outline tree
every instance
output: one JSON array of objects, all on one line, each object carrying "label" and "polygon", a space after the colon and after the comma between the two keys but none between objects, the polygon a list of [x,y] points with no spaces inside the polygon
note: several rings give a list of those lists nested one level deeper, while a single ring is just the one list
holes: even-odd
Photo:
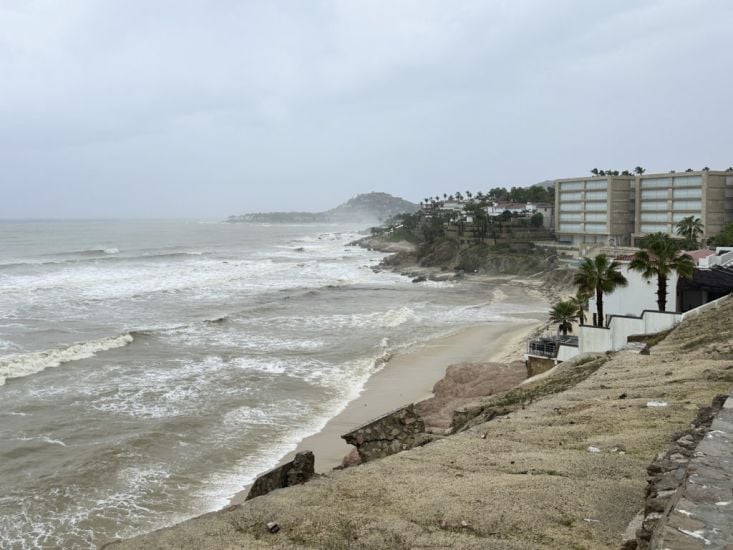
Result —
[{"label": "tree", "polygon": [[575,296],[569,299],[569,300],[573,305],[575,309],[575,313],[576,317],[581,325],[585,324],[586,317],[585,312],[588,306],[588,295],[578,291]]},{"label": "tree", "polygon": [[552,307],[549,313],[550,322],[558,324],[558,331],[567,336],[568,332],[572,332],[572,324],[576,317],[576,309],[573,303],[569,301],[562,301],[552,306]]},{"label": "tree", "polygon": [[710,244],[717,246],[733,246],[733,223],[729,223],[723,228],[719,234],[709,240]]},{"label": "tree", "polygon": [[645,173],[646,169],[640,166],[636,166],[634,169],[634,173],[638,175],[642,175]]},{"label": "tree", "polygon": [[599,171],[598,168],[594,168],[590,171],[593,176],[597,176],[599,175]]},{"label": "tree", "polygon": [[636,252],[629,268],[639,272],[645,280],[657,277],[657,303],[659,311],[666,312],[667,288],[668,278],[672,272],[676,271],[680,277],[691,278],[695,267],[692,258],[686,254],[681,254],[679,250],[679,244],[673,239],[663,233],[655,233],[646,237],[642,243],[642,250]]},{"label": "tree", "polygon": [[537,228],[542,227],[544,218],[542,213],[540,212],[536,212],[531,216],[530,221],[530,225]]},{"label": "tree", "polygon": [[698,238],[704,233],[704,227],[700,219],[692,215],[684,218],[676,224],[676,233],[685,238],[685,247],[689,249],[697,248],[698,244]]},{"label": "tree", "polygon": [[628,283],[625,277],[619,270],[619,264],[614,260],[610,260],[606,255],[600,254],[594,258],[584,258],[579,266],[579,270],[574,277],[574,283],[580,292],[589,295],[596,295],[597,317],[593,325],[601,327],[604,325],[603,304],[603,294],[611,293],[618,287],[625,287]]}]

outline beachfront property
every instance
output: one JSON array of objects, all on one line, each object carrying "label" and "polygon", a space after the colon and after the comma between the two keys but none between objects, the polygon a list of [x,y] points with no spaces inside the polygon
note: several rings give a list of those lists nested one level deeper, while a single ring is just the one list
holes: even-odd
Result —
[{"label": "beachfront property", "polygon": [[555,182],[555,230],[558,242],[565,244],[580,245],[592,244],[614,246],[626,246],[630,244],[630,237],[634,227],[634,190],[635,178],[631,176],[602,176],[596,177],[562,179]]},{"label": "beachfront property", "polygon": [[675,225],[685,217],[692,216],[701,220],[704,230],[703,239],[713,236],[722,230],[726,223],[733,221],[733,172],[703,170],[694,172],[649,174],[636,177],[635,200],[636,206],[632,242],[636,243],[645,236],[651,233],[662,232],[671,236],[675,235]]},{"label": "beachfront property", "polygon": [[[696,266],[690,279],[679,277],[675,270],[667,276],[666,311],[659,311],[657,300],[657,278],[645,279],[640,272],[630,269],[633,254],[616,256],[615,260],[620,264],[619,270],[627,280],[627,286],[617,288],[603,297],[604,315],[602,326],[582,325],[576,327],[576,335],[547,334],[529,339],[525,356],[529,376],[534,375],[583,353],[615,351],[628,346],[633,338],[656,333],[675,327],[686,315],[705,310],[708,305],[717,303],[733,294],[733,247],[718,247],[715,251],[703,249],[686,252],[693,260]],[[597,309],[596,299],[593,295],[588,301],[587,312],[592,319]]]},{"label": "beachfront property", "polygon": [[692,216],[701,220],[704,228],[703,239],[713,236],[733,220],[733,172],[703,170],[678,173],[674,172],[633,176],[628,175],[562,179],[555,182],[556,196],[556,210],[555,229],[558,242],[575,246],[590,245],[602,245],[614,247],[636,245],[640,239],[651,233],[662,232],[672,236],[676,236],[675,225],[684,218]]}]

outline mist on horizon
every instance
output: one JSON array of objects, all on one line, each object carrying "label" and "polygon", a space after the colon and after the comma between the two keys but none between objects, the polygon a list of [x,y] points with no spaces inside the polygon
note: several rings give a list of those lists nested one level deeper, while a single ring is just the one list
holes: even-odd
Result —
[{"label": "mist on horizon", "polygon": [[581,0],[501,2],[466,1],[279,2],[154,3],[79,0],[72,3],[9,1],[0,5],[0,218],[180,218],[219,219],[252,211],[325,211],[360,193],[381,190],[417,203],[426,196],[534,184],[545,180],[587,174],[591,168],[631,169],[640,164],[650,172],[733,166],[729,137],[733,115],[728,106],[733,56],[728,37],[733,5],[725,0],[585,2]]}]

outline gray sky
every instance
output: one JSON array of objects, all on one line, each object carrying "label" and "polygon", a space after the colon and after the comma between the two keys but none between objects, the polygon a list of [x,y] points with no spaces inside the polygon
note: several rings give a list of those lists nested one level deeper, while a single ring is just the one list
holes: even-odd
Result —
[{"label": "gray sky", "polygon": [[722,170],[733,164],[733,3],[729,0],[480,0],[324,0],[262,1],[0,0],[0,217],[191,217],[213,219],[250,211],[330,208],[359,192],[386,191],[417,202],[427,195],[534,183],[548,178],[580,176],[593,167],[623,169],[641,164],[651,171],[709,167]]}]

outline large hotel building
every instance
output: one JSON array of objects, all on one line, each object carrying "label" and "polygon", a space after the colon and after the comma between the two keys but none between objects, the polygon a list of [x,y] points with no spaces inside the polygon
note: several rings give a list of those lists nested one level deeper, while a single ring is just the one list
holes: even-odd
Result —
[{"label": "large hotel building", "polygon": [[626,246],[636,244],[640,238],[650,233],[659,232],[675,235],[675,224],[689,215],[700,219],[704,227],[703,239],[715,235],[728,223],[733,222],[733,172],[698,171],[660,174],[647,174],[640,176],[606,176],[583,178],[563,179],[555,181],[556,199],[555,231],[559,241],[576,245],[585,244],[600,244],[614,246]]}]

